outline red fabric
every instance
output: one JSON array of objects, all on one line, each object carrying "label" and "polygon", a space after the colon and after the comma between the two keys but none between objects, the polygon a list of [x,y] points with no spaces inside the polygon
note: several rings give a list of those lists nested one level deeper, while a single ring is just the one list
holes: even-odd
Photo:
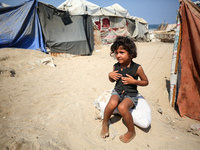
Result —
[{"label": "red fabric", "polygon": [[119,29],[117,28],[111,28],[115,31],[117,31]]},{"label": "red fabric", "polygon": [[95,24],[97,25],[99,30],[101,29],[101,23],[98,21],[96,21]]},{"label": "red fabric", "polygon": [[110,24],[109,19],[105,18],[101,21],[103,22],[102,27],[104,27],[109,28],[110,26]]},{"label": "red fabric", "polygon": [[200,120],[200,16],[200,9],[195,5],[188,0],[179,0],[183,3],[180,6],[179,10],[181,17],[181,25],[182,38],[180,55],[181,63],[181,79],[180,81],[181,83],[179,91],[178,96],[177,102],[181,117],[182,116],[187,116],[193,119]]}]

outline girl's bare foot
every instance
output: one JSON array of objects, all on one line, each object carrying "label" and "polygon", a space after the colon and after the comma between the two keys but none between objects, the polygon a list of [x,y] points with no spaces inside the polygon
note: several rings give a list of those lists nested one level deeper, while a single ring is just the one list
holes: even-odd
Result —
[{"label": "girl's bare foot", "polygon": [[101,135],[100,133],[101,138],[105,138],[109,136],[109,128],[107,123],[102,123],[102,128]]},{"label": "girl's bare foot", "polygon": [[127,143],[131,141],[136,135],[136,133],[134,132],[127,132],[126,134],[122,135],[119,137],[122,142]]}]

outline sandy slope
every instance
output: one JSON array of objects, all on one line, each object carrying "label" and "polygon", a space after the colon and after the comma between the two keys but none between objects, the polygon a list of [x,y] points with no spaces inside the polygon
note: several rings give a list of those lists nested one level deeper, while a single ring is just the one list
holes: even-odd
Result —
[{"label": "sandy slope", "polygon": [[[138,51],[138,56],[134,61],[142,65],[151,83],[146,87],[139,88],[140,93],[144,96],[152,110],[152,123],[150,128],[145,130],[136,127],[137,137],[128,144],[121,143],[118,137],[126,131],[123,121],[118,115],[112,118],[112,126],[117,136],[105,139],[101,139],[99,135],[101,128],[101,122],[95,118],[98,112],[92,102],[105,91],[113,88],[114,84],[109,82],[107,76],[116,60],[109,56],[109,46],[103,46],[99,51],[95,51],[92,56],[81,56],[69,58],[54,57],[37,51],[18,49],[0,49],[0,144],[0,149],[21,149],[64,150],[68,149],[75,150],[79,150],[83,149],[87,150],[100,149],[114,150],[121,149],[134,149],[132,150],[147,149],[157,150],[164,149],[177,149],[186,150],[190,149],[197,150],[200,146],[200,131],[195,131],[187,132],[188,126],[198,124],[199,122],[185,117],[181,118],[175,110],[169,105],[168,94],[168,86],[170,77],[171,61],[173,47],[172,43],[151,42],[153,43],[137,43]],[[39,61],[47,57],[53,57],[56,67],[41,64]],[[158,109],[162,110],[162,114],[158,112]]]}]

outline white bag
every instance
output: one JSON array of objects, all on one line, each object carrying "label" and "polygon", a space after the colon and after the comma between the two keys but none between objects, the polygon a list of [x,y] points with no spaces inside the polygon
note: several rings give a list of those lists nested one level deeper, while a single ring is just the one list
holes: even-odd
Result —
[{"label": "white bag", "polygon": [[[133,109],[130,109],[130,113],[131,113],[133,118],[134,124],[138,126],[139,127],[144,128],[148,128],[150,126],[151,122],[151,110],[148,104],[144,98],[140,93],[138,96],[138,102],[137,106]],[[100,115],[103,120],[103,118],[104,110],[106,106],[109,101],[111,94],[112,90],[107,90],[94,101],[94,104],[97,109],[100,110]],[[120,114],[117,108],[116,108],[113,113],[114,114]]]}]

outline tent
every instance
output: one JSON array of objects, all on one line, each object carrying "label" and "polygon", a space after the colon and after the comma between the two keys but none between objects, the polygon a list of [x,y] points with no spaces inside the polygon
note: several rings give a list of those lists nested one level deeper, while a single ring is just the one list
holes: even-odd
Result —
[{"label": "tent", "polygon": [[[110,6],[108,6],[103,8],[103,15],[114,16],[122,17],[129,18],[131,17],[128,11],[121,6],[117,3],[114,4]],[[107,12],[112,12],[110,14]]]},{"label": "tent", "polygon": [[67,11],[72,15],[82,15],[84,14],[91,15],[94,26],[97,26],[101,33],[101,38],[103,42],[104,43],[108,43],[113,42],[114,38],[119,35],[130,36],[134,39],[137,40],[149,41],[148,30],[148,24],[144,19],[130,16],[130,15],[127,10],[123,8],[123,7],[116,3],[110,6],[106,7],[101,7],[85,0],[66,0],[66,1],[59,5],[58,8],[59,9]]},{"label": "tent", "polygon": [[68,11],[70,12],[70,15],[89,15],[98,16],[102,14],[101,7],[97,5],[92,3],[85,0],[66,0],[66,1],[59,5],[57,8],[61,10]]},{"label": "tent", "polygon": [[33,1],[28,1],[20,5],[11,7],[12,6],[0,7],[0,19],[1,23],[0,30],[0,48],[7,47],[11,47],[28,49],[39,50],[43,52],[46,52],[46,48],[43,41],[42,33],[38,15],[37,14],[37,8],[36,8],[38,4],[36,0],[31,0]]},{"label": "tent", "polygon": [[59,10],[53,6],[39,2],[38,8],[38,12],[41,24],[44,37],[46,46],[49,47],[52,54],[55,53],[55,54],[60,53],[65,53],[77,55],[91,55],[94,49],[94,45],[93,26],[91,16],[85,15],[81,15],[73,16],[68,13],[68,11],[65,11]]},{"label": "tent", "polygon": [[[98,19],[96,16],[95,21],[95,23],[97,23],[98,27],[100,23],[101,25],[101,29],[99,26],[99,29],[102,30],[102,37],[103,41],[105,38],[106,40],[111,42],[114,40],[113,38],[119,35],[122,36],[129,36],[133,38],[134,40],[139,41],[150,41],[150,39],[148,29],[148,23],[142,18],[130,16],[129,12],[121,6],[118,4],[116,3],[112,5],[102,8],[102,14]],[[104,23],[104,19],[107,19],[109,23]]]},{"label": "tent", "polygon": [[180,0],[180,4],[178,16],[177,27],[175,39],[174,46],[172,61],[171,73],[170,84],[170,103],[173,107],[177,108],[181,116],[187,116],[193,119],[200,120],[200,45],[199,47],[200,39],[200,8],[191,1],[189,0]]},{"label": "tent", "polygon": [[104,7],[104,8],[97,5],[88,1],[84,0],[67,0],[65,1],[57,7],[58,9],[62,10],[69,11],[71,15],[83,15],[100,16],[109,16],[128,17],[130,16],[127,10],[126,10],[118,4],[117,3],[112,5],[113,6]]},{"label": "tent", "polygon": [[47,52],[46,47],[50,48],[51,54],[56,53],[67,53],[77,55],[90,55],[94,49],[93,22],[92,21],[91,16],[85,15],[74,16],[70,16],[68,12],[59,10],[53,6],[48,4],[41,3],[36,0],[30,0],[20,5],[11,7],[2,4],[0,8],[0,18],[1,22],[0,31],[0,37],[1,39],[0,44],[0,48],[7,47],[11,47],[28,49],[39,50],[43,52]]},{"label": "tent", "polygon": [[128,25],[128,31],[131,35],[130,36],[137,41],[145,41],[149,42],[150,41],[150,37],[148,28],[148,24],[143,18],[135,17],[129,17],[131,18],[127,19]]}]

